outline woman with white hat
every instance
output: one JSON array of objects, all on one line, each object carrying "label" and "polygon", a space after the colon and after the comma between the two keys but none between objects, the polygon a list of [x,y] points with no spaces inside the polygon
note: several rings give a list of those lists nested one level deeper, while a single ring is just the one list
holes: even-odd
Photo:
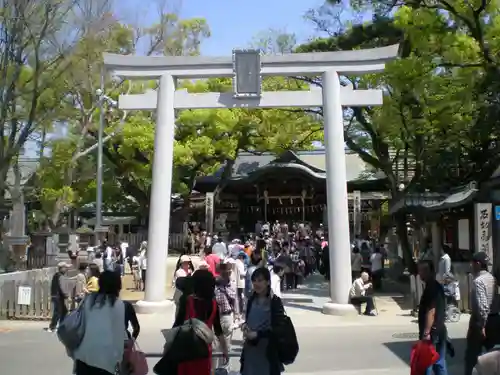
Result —
[{"label": "woman with white hat", "polygon": [[192,263],[190,257],[186,255],[182,255],[179,259],[176,266],[176,270],[174,274],[173,283],[173,287],[175,287],[175,290],[173,299],[176,305],[177,305],[181,296],[183,292],[176,287],[176,283],[179,278],[190,276],[194,270],[193,264]]}]

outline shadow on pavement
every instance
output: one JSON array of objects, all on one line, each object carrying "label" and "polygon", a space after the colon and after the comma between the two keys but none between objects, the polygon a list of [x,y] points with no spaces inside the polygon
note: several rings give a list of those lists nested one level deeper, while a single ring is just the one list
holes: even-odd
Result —
[{"label": "shadow on pavement", "polygon": [[[415,339],[404,341],[397,341],[387,342],[383,344],[385,346],[394,354],[400,359],[408,365],[410,361],[410,355],[412,347],[417,340],[416,336]],[[447,363],[448,367],[452,366],[455,367],[459,367],[463,365],[463,361],[464,355],[465,350],[466,340],[461,338],[462,339],[451,339],[455,352],[453,359],[448,353],[447,358]]]},{"label": "shadow on pavement", "polygon": [[[234,358],[240,358],[241,354],[241,348],[233,348],[229,354],[229,357]],[[158,358],[158,359],[162,357],[163,353],[157,352],[145,352],[146,359],[147,358]],[[212,357],[221,357],[222,355],[223,354],[217,353],[213,353]]]},{"label": "shadow on pavement", "polygon": [[309,311],[318,312],[322,312],[322,307],[306,305],[302,305],[302,304],[285,301],[284,306],[287,307],[296,308]]}]

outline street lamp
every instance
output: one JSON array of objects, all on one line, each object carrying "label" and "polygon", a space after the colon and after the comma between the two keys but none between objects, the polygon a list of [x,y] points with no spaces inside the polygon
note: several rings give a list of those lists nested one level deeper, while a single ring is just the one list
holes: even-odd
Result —
[{"label": "street lamp", "polygon": [[[103,179],[103,137],[105,122],[104,106],[105,102],[112,107],[117,107],[118,103],[104,94],[104,74],[101,74],[101,88],[96,90],[96,95],[98,96],[100,113],[98,131],[98,139],[97,148],[98,148],[97,161],[96,196],[96,215],[95,232],[98,233],[108,231],[102,224],[102,209],[103,195],[102,191]],[[100,243],[100,238],[98,238],[98,242]]]}]

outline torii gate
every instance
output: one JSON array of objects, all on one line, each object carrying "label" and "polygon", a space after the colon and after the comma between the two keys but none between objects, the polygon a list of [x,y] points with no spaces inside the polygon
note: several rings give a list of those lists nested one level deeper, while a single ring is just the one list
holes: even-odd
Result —
[{"label": "torii gate", "polygon": [[[323,107],[324,141],[326,151],[327,201],[331,272],[330,289],[331,301],[323,306],[324,314],[342,315],[355,313],[355,309],[348,303],[351,280],[351,260],[343,117],[342,106],[369,106],[382,104],[383,94],[381,90],[354,90],[350,87],[341,87],[338,74],[357,75],[384,71],[386,61],[397,58],[398,44],[387,47],[353,51],[290,54],[271,56],[260,56],[259,51],[249,50],[234,51],[232,57],[184,56],[180,57],[146,56],[129,56],[104,53],[104,63],[107,71],[117,76],[129,79],[159,79],[158,90],[136,95],[122,95],[119,99],[119,107],[128,110],[157,110],[148,239],[148,280],[144,300],[137,303],[138,310],[143,313],[159,312],[169,305],[165,295],[166,264],[168,252],[173,154],[176,109],[225,108],[236,108]],[[322,89],[312,89],[308,91],[261,92],[261,76],[315,76],[322,75]],[[234,93],[189,93],[184,90],[176,90],[176,79],[197,79],[210,77],[233,77]]]}]

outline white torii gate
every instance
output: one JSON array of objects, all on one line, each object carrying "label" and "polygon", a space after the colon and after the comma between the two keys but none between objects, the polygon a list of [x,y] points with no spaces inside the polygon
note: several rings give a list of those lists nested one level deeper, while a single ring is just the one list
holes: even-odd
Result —
[{"label": "white torii gate", "polygon": [[[350,87],[340,87],[339,74],[354,75],[384,71],[386,62],[397,57],[398,45],[380,48],[354,51],[292,54],[262,57],[255,51],[235,51],[232,57],[209,57],[197,56],[175,57],[153,57],[104,54],[104,63],[108,72],[127,79],[159,79],[158,90],[136,95],[122,95],[119,99],[119,107],[128,110],[157,110],[157,120],[155,136],[148,239],[148,278],[144,300],[137,303],[138,310],[143,313],[159,312],[169,305],[165,295],[166,263],[168,252],[173,154],[176,109],[227,108],[323,107],[324,121],[324,140],[326,152],[327,200],[331,274],[330,287],[331,301],[323,306],[324,314],[341,315],[355,313],[355,309],[348,303],[351,280],[351,257],[347,192],[343,116],[342,106],[362,106],[381,105],[383,97],[382,90],[354,90]],[[260,92],[260,76],[315,76],[322,75],[322,88],[303,91]],[[234,93],[189,93],[184,90],[176,90],[176,79],[193,79],[210,77],[233,77]]]}]

